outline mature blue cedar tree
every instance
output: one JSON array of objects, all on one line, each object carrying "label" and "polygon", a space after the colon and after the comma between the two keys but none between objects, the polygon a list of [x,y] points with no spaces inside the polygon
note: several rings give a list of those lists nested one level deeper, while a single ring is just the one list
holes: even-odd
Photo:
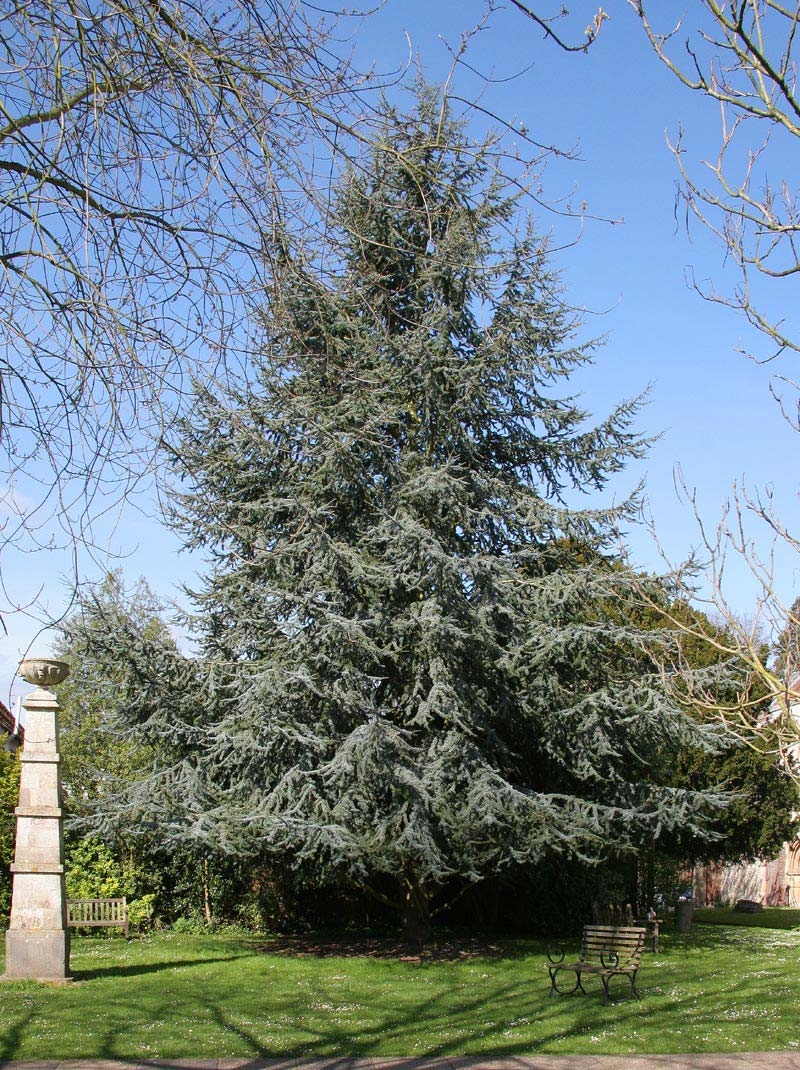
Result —
[{"label": "mature blue cedar tree", "polygon": [[262,358],[250,383],[237,392],[199,389],[193,419],[179,424],[170,449],[183,484],[174,495],[172,521],[211,562],[197,593],[194,620],[201,657],[176,669],[168,697],[149,701],[141,687],[127,717],[145,734],[180,733],[184,757],[129,795],[130,814],[154,808],[180,817],[184,831],[228,850],[288,854],[316,880],[350,881],[396,907],[411,939],[423,939],[438,892],[516,863],[555,864],[564,857],[595,860],[649,846],[685,827],[702,835],[721,803],[715,793],[673,789],[665,779],[669,755],[691,741],[712,743],[711,730],[692,721],[667,698],[649,651],[660,633],[636,627],[621,608],[631,577],[609,554],[620,509],[572,508],[573,491],[595,492],[647,445],[632,427],[638,403],[625,401],[597,426],[563,390],[573,369],[590,360],[592,347],[570,345],[576,323],[547,264],[546,248],[520,212],[520,194],[498,180],[492,139],[475,145],[432,89],[422,87],[411,115],[387,108],[383,145],[342,182],[335,201],[331,253],[338,271],[326,273],[295,241],[274,242],[272,284],[262,306]]}]

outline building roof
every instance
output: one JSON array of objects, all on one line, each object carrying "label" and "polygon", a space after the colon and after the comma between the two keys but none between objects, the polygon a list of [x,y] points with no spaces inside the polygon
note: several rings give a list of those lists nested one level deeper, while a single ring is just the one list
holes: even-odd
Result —
[{"label": "building roof", "polygon": [[15,718],[2,701],[0,701],[0,729],[1,729],[7,732],[12,732],[15,724]]},{"label": "building roof", "polygon": [[[5,705],[1,700],[0,703],[0,732],[13,733],[16,723],[14,715]],[[21,724],[17,726],[17,731],[21,742],[24,742],[24,729]]]}]

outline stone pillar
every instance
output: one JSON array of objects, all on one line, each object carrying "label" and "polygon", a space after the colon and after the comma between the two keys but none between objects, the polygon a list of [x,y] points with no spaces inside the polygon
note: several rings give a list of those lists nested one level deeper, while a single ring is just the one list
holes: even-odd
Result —
[{"label": "stone pillar", "polygon": [[[17,810],[15,859],[11,867],[13,884],[10,923],[6,936],[6,980],[27,979],[62,981],[69,979],[69,938],[65,889],[63,827],[56,695],[42,686],[25,698],[22,705],[26,712],[24,745],[21,755],[20,795]],[[70,670],[66,663],[32,659],[21,664],[20,673],[28,682],[53,685],[64,679]]]}]

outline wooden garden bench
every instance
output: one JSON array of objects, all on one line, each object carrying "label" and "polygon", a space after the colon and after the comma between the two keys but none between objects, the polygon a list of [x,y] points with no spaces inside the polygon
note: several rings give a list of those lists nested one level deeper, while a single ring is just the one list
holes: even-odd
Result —
[{"label": "wooden garden bench", "polygon": [[[630,985],[629,997],[639,997],[635,982],[644,947],[646,928],[637,926],[586,925],[583,930],[579,959],[565,963],[565,952],[559,948],[555,955],[550,947],[547,952],[549,961],[548,968],[551,981],[550,997],[554,994],[572,994],[578,991],[586,994],[582,982],[582,975],[589,974],[599,977],[603,986],[603,1005],[609,1000],[609,983],[613,977],[623,976],[628,978]],[[558,977],[561,972],[575,973],[575,983],[573,987],[565,990],[558,987]]]},{"label": "wooden garden bench", "polygon": [[72,927],[121,927],[124,932],[125,940],[129,938],[127,899],[123,898],[73,899],[67,901],[68,919],[68,925]]}]

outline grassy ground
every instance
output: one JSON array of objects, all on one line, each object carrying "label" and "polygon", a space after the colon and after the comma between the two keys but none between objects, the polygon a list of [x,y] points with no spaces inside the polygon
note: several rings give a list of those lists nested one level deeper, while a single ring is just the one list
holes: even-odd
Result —
[{"label": "grassy ground", "polygon": [[784,929],[800,928],[800,909],[780,907],[766,907],[761,913],[751,914],[743,912],[738,912],[731,908],[714,908],[694,910],[694,921],[703,924]]},{"label": "grassy ground", "polygon": [[550,999],[543,944],[531,941],[510,942],[464,958],[452,951],[435,962],[352,954],[326,955],[323,948],[305,949],[244,937],[159,934],[126,942],[116,936],[74,938],[71,962],[76,981],[60,986],[20,982],[0,984],[0,1059],[87,1057],[116,1058],[302,1055],[306,1056],[585,1053],[595,1054],[747,1051],[798,1048],[796,1008],[800,1002],[800,929],[696,925],[688,935],[665,935],[660,955],[647,954],[639,975],[642,1000],[602,1006],[597,983],[587,996]]}]

